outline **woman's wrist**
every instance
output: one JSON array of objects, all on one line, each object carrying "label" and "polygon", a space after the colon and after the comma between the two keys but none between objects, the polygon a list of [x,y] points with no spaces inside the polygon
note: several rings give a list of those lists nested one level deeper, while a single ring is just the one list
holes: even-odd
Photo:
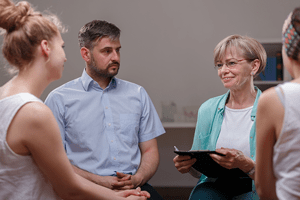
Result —
[{"label": "woman's wrist", "polygon": [[255,163],[251,158],[247,157],[246,156],[247,160],[247,164],[245,165],[244,166],[241,170],[245,173],[249,175],[249,173],[252,174],[254,174],[255,168]]},{"label": "woman's wrist", "polygon": [[191,167],[189,172],[192,176],[196,178],[200,178],[202,174],[203,173],[201,173],[192,167]]},{"label": "woman's wrist", "polygon": [[255,163],[256,165],[255,161],[254,161],[250,158],[248,157],[244,157],[246,158],[246,162],[244,166],[242,167],[244,168],[239,168],[252,179],[254,180],[255,168]]},{"label": "woman's wrist", "polygon": [[249,177],[250,176],[254,175],[255,171],[255,163],[252,169],[249,169],[251,170],[246,173]]}]

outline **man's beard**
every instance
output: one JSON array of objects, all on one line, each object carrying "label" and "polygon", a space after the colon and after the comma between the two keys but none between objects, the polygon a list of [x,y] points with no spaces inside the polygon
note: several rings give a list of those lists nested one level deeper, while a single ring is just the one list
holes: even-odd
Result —
[{"label": "man's beard", "polygon": [[[97,66],[93,56],[91,58],[91,62],[88,66],[90,69],[93,75],[93,76],[101,78],[111,78],[117,75],[119,70],[120,65],[119,62],[115,61],[109,64],[106,69],[101,69],[97,68]],[[113,65],[118,67],[119,68],[115,71],[111,72],[110,73],[108,69],[112,66],[113,66]]]}]

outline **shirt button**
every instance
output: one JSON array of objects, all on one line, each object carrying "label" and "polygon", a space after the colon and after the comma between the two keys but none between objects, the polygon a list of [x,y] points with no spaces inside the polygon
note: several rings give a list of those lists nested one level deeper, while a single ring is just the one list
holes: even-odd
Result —
[{"label": "shirt button", "polygon": [[253,157],[253,155],[250,156]]},{"label": "shirt button", "polygon": [[113,143],[113,140],[111,140],[111,143]]},{"label": "shirt button", "polygon": [[107,105],[105,108],[106,109],[108,109]]},{"label": "shirt button", "polygon": [[108,126],[111,126],[111,123],[108,123]]},{"label": "shirt button", "polygon": [[115,156],[114,159],[115,160],[116,160]]}]

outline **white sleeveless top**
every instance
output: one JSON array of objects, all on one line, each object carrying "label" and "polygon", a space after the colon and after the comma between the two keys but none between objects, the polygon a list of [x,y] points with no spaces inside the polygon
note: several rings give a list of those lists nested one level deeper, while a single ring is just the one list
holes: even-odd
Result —
[{"label": "white sleeveless top", "polygon": [[0,199],[3,200],[56,200],[60,199],[53,189],[49,182],[45,179],[43,175],[33,160],[31,156],[22,156],[15,153],[11,150],[6,141],[6,137],[8,128],[12,120],[19,109],[25,104],[29,102],[36,101],[42,102],[41,100],[34,96],[28,93],[20,93],[0,100]]},{"label": "white sleeveless top", "polygon": [[[279,138],[274,146],[273,161],[274,174],[276,178],[276,193],[279,199],[286,200],[293,200],[300,199],[300,84],[294,83],[284,83],[286,84],[280,85],[275,88],[279,97],[281,96],[281,100],[283,104],[285,110],[283,123],[281,132]],[[279,87],[283,90],[283,95],[279,88]]]}]

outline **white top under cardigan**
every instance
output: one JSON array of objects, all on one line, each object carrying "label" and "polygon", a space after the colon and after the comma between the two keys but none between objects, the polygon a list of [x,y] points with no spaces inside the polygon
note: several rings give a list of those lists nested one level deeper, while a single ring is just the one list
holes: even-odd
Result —
[{"label": "white top under cardigan", "polygon": [[[232,109],[225,106],[224,116],[219,137],[217,141],[216,147],[217,149],[222,147],[227,148],[236,149],[242,151],[246,156],[250,157],[250,146],[249,142],[250,132],[252,126],[254,122],[251,119],[251,114],[253,106],[247,108],[241,109]],[[189,172],[193,177],[198,178],[201,176],[201,173],[192,167]]]},{"label": "white top under cardigan", "polygon": [[249,142],[250,132],[252,126],[254,122],[251,119],[251,114],[253,106],[247,108],[241,109],[232,109],[226,106],[225,105],[225,109],[223,121],[221,128],[220,134],[218,140],[217,139],[216,149],[223,147],[225,148],[236,149],[242,151],[245,156],[250,157],[250,146]]},{"label": "white top under cardigan", "polygon": [[34,96],[28,93],[20,93],[0,100],[0,200],[56,200],[60,199],[53,189],[49,182],[44,177],[31,156],[22,156],[15,153],[8,145],[6,139],[7,131],[10,124],[12,120],[20,108],[25,104],[29,102],[38,101],[42,101]]}]

